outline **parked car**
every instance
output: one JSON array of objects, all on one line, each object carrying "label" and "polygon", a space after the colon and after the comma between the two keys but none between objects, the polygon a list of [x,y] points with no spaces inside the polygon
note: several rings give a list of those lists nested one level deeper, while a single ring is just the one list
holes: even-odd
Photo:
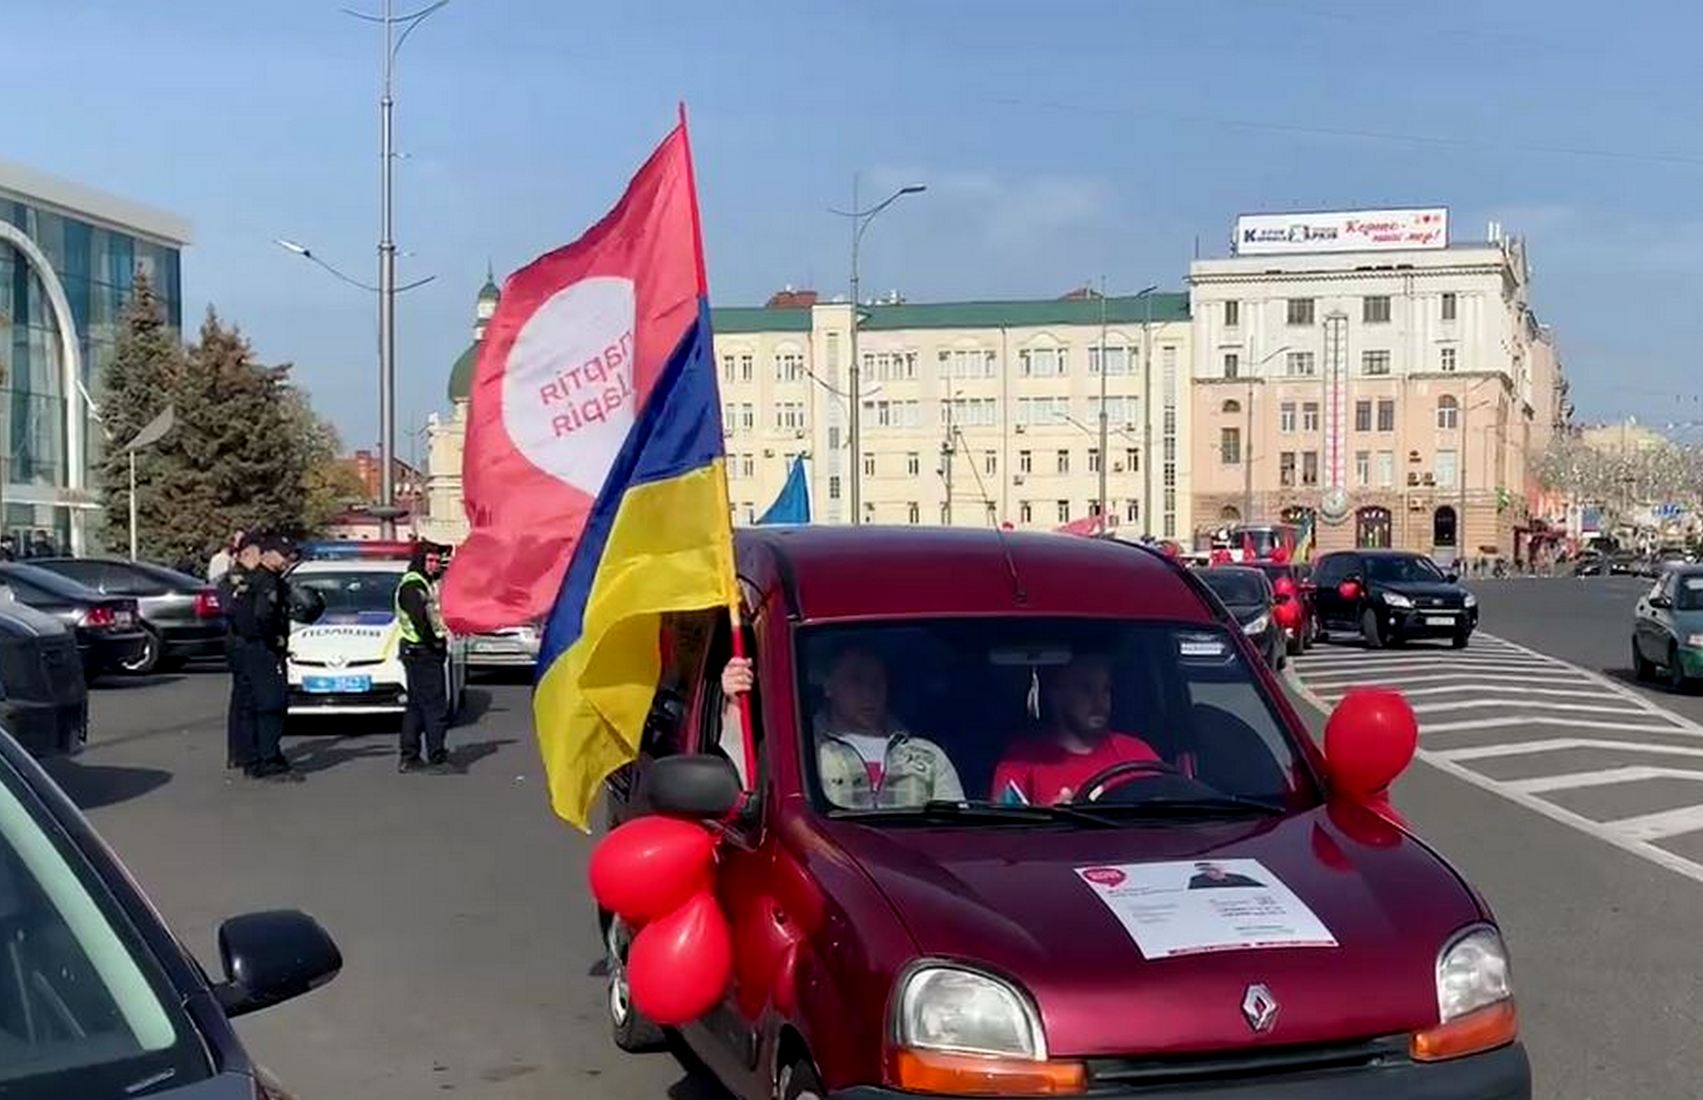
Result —
[{"label": "parked car", "polygon": [[1668,569],[1654,587],[1638,603],[1635,610],[1632,644],[1634,672],[1639,680],[1653,679],[1659,669],[1665,672],[1671,687],[1677,691],[1684,691],[1692,681],[1703,678],[1703,566],[1679,565]]},{"label": "parked car", "polygon": [[1448,638],[1455,648],[1466,648],[1478,620],[1477,597],[1459,584],[1456,573],[1445,574],[1428,556],[1410,552],[1365,549],[1327,554],[1314,565],[1315,602],[1321,635],[1357,632],[1371,649],[1389,644],[1398,645],[1415,638]]},{"label": "parked car", "polygon": [[87,687],[73,631],[54,617],[18,601],[10,589],[0,583],[0,727],[31,753],[39,757],[72,754],[80,751],[86,742],[88,725]]},{"label": "parked car", "polygon": [[87,680],[106,672],[134,663],[146,644],[147,634],[140,621],[138,604],[134,598],[108,596],[59,574],[27,563],[0,561],[0,580],[9,586],[19,601],[51,615],[73,629]]},{"label": "parked car", "polygon": [[470,668],[534,668],[537,662],[541,643],[541,629],[535,625],[527,624],[469,637],[467,644],[467,663]]},{"label": "parked car", "polygon": [[1617,575],[1634,576],[1640,573],[1640,557],[1635,551],[1622,549],[1610,552],[1607,558],[1607,571],[1609,575]]},{"label": "parked car", "polygon": [[[755,760],[729,751],[718,675],[732,649],[727,615],[707,611],[700,626],[667,635],[664,683],[678,685],[685,707],[655,706],[639,759],[610,778],[606,803],[612,825],[651,810],[716,820],[723,840],[711,874],[730,921],[734,980],[723,1001],[675,1034],[739,1100],[977,1095],[1188,1098],[1416,1096],[1527,1100],[1531,1070],[1518,1039],[1506,951],[1485,901],[1438,853],[1352,791],[1350,739],[1384,732],[1352,721],[1357,696],[1344,703],[1342,757],[1325,758],[1248,639],[1195,575],[1153,551],[1101,540],[960,530],[740,529],[734,547],[749,609],[746,645],[758,674],[752,710]],[[823,781],[819,743],[844,766],[844,747],[811,731],[830,671],[845,653],[872,655],[857,676],[879,667],[891,721],[928,742],[955,767],[965,799],[846,807]],[[992,776],[1012,744],[1064,707],[1093,704],[1109,729],[1138,731],[1159,759],[1125,761],[1081,782],[1058,804],[994,801]],[[636,1009],[626,967],[629,936],[623,922],[604,912],[611,1025],[618,1045],[636,1050],[664,1038]],[[1080,689],[1060,703],[1061,671]]]},{"label": "parked car", "polygon": [[10,738],[0,734],[0,921],[7,943],[0,986],[0,1026],[7,1054],[0,1064],[0,1094],[27,1100],[77,1096],[81,1100],[247,1100],[284,1095],[269,1076],[252,1064],[229,1020],[304,994],[331,980],[341,968],[341,954],[324,929],[310,917],[294,909],[259,912],[227,920],[217,933],[225,980],[212,982],[91,826],[49,776]]},{"label": "parked car", "polygon": [[141,651],[130,661],[119,663],[123,671],[140,674],[160,669],[171,670],[192,659],[224,656],[226,625],[216,590],[203,580],[156,564],[108,558],[32,558],[29,564],[64,576],[108,596],[135,598],[146,635]]},{"label": "parked car", "polygon": [[1573,561],[1572,569],[1573,575],[1580,577],[1589,576],[1602,576],[1606,571],[1608,566],[1606,556],[1596,551],[1587,550],[1580,553]]},{"label": "parked car", "polygon": [[1281,563],[1269,561],[1257,561],[1251,564],[1262,571],[1272,583],[1274,595],[1274,610],[1291,600],[1297,608],[1295,625],[1283,627],[1289,655],[1297,655],[1312,647],[1316,630],[1316,621],[1314,589],[1311,579],[1310,566],[1305,563]]},{"label": "parked car", "polygon": [[1273,614],[1275,597],[1272,585],[1262,570],[1244,566],[1218,566],[1198,571],[1199,576],[1218,598],[1254,643],[1269,667],[1276,669],[1281,668],[1287,651],[1286,635]]}]

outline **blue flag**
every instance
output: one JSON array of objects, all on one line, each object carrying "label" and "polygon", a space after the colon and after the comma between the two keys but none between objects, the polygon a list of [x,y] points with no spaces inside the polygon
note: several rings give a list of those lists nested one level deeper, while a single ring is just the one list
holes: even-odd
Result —
[{"label": "blue flag", "polygon": [[804,459],[802,455],[794,460],[785,484],[770,507],[756,521],[757,525],[806,524],[810,522],[810,509],[808,488],[804,470]]}]

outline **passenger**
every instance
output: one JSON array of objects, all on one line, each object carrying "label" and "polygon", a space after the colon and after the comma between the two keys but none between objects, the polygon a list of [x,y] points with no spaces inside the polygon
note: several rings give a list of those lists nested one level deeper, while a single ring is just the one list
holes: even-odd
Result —
[{"label": "passenger", "polygon": [[1077,655],[1068,663],[1043,676],[1042,707],[1046,728],[1041,734],[1020,740],[1011,746],[995,771],[991,799],[1008,804],[1054,804],[1069,801],[1087,780],[1118,763],[1161,759],[1147,743],[1135,736],[1111,731],[1112,693],[1111,662],[1101,655]]},{"label": "passenger", "polygon": [[[881,656],[854,645],[839,649],[830,660],[823,688],[825,706],[812,719],[819,774],[826,797],[835,807],[851,809],[918,807],[935,800],[962,801],[965,795],[958,774],[946,753],[936,743],[906,732],[887,710],[887,673]],[[731,741],[738,741],[737,696],[750,691],[755,681],[751,661],[734,657],[722,672],[722,688],[729,705],[724,715],[724,746],[733,757]]]}]

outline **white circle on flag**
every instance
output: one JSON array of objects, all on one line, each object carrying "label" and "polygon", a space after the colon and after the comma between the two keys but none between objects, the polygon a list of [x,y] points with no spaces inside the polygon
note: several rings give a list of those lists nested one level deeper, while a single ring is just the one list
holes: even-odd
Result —
[{"label": "white circle on flag", "polygon": [[504,373],[502,409],[504,425],[518,450],[538,468],[589,495],[597,495],[636,417],[637,403],[633,366],[635,343],[635,288],[630,278],[600,276],[581,280],[553,294],[527,319],[510,349]]}]

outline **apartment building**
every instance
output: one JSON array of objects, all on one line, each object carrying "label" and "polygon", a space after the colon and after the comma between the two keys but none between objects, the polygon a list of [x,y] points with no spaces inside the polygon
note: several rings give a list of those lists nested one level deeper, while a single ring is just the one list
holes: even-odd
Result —
[{"label": "apartment building", "polygon": [[[1315,516],[1319,547],[1391,546],[1428,552],[1446,561],[1461,556],[1515,556],[1531,531],[1531,463],[1565,412],[1565,385],[1555,343],[1528,306],[1529,275],[1523,243],[1493,226],[1484,242],[1448,243],[1445,210],[1292,216],[1266,249],[1260,232],[1238,228],[1239,255],[1194,261],[1190,270],[1193,326],[1194,516],[1199,537],[1223,523]],[[1365,234],[1367,224],[1388,232]]]},{"label": "apartment building", "polygon": [[[859,455],[851,453],[851,305],[788,291],[760,308],[717,308],[713,321],[735,521],[751,522],[778,493],[794,458],[804,454],[816,522],[850,523],[854,462],[860,483],[864,523],[988,525],[1047,530],[1099,515],[1101,467],[1105,465],[1106,527],[1170,538],[1191,530],[1189,407],[1191,340],[1187,296],[1176,292],[1105,298],[1081,291],[1059,299],[928,303],[878,302],[861,307],[858,340]],[[1101,390],[1107,419],[1105,455],[1100,452]]]}]

